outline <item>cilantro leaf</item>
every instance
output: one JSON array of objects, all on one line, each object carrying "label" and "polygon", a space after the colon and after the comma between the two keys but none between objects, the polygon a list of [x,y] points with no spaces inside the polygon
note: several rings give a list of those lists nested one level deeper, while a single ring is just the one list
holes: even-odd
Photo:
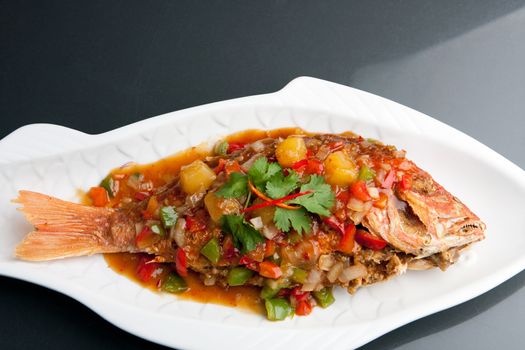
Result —
[{"label": "cilantro leaf", "polygon": [[258,243],[264,242],[264,239],[259,232],[251,225],[246,222],[242,216],[236,215],[223,215],[221,218],[221,226],[222,230],[228,233],[231,233],[233,237],[235,246],[240,249],[242,253],[245,253],[255,249]]},{"label": "cilantro leaf", "polygon": [[247,188],[248,181],[248,177],[242,173],[236,172],[232,172],[228,180],[216,193],[216,195],[226,198],[235,198],[247,195],[248,191],[248,186]]},{"label": "cilantro leaf", "polygon": [[267,157],[259,157],[254,163],[249,170],[248,173],[251,181],[255,186],[260,187],[273,176],[281,171],[282,169],[278,163],[269,163]]},{"label": "cilantro leaf", "polygon": [[301,186],[300,192],[309,191],[313,192],[310,194],[298,197],[288,202],[301,205],[310,212],[323,216],[330,216],[331,214],[329,210],[334,204],[335,199],[335,195],[331,189],[330,185],[327,184],[322,176],[317,175],[313,175],[308,183]]},{"label": "cilantro leaf", "polygon": [[289,175],[285,177],[283,173],[279,172],[270,178],[266,185],[266,192],[271,199],[276,199],[281,198],[287,195],[298,187],[299,178],[296,172],[290,171]]},{"label": "cilantro leaf", "polygon": [[284,232],[288,232],[290,230],[290,226],[300,234],[304,231],[305,233],[309,233],[311,230],[311,221],[305,209],[303,208],[297,210],[293,210],[276,207],[274,217],[275,226]]}]

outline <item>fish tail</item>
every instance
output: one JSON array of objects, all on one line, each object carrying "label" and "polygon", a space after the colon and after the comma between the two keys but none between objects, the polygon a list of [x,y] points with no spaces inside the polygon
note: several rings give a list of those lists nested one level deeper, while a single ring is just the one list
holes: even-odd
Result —
[{"label": "fish tail", "polygon": [[29,222],[33,224],[36,230],[28,234],[16,248],[15,253],[17,257],[24,260],[37,261],[50,260],[76,256],[89,255],[99,253],[120,251],[111,244],[110,236],[111,230],[111,217],[114,211],[113,209],[91,207],[65,201],[39,193],[28,191],[19,191],[19,197],[13,201],[23,205],[19,208],[24,214]]}]

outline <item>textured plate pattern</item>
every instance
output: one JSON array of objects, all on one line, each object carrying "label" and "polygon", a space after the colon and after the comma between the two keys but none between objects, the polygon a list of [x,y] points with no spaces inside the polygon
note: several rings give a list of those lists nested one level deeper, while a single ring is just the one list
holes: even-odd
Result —
[{"label": "textured plate pattern", "polygon": [[[525,268],[525,211],[520,201],[525,195],[525,173],[519,168],[471,138],[429,117],[390,101],[358,90],[311,78],[299,78],[277,93],[226,101],[162,115],[100,135],[90,135],[54,125],[31,125],[20,129],[0,141],[0,226],[4,228],[0,240],[0,273],[38,283],[76,298],[119,327],[144,338],[173,347],[208,349],[227,348],[240,344],[249,349],[298,347],[308,349],[344,349],[358,346],[410,321],[459,303],[485,292]],[[88,189],[114,167],[129,162],[150,162],[218,136],[249,128],[272,128],[298,126],[311,131],[328,132],[354,131],[368,137],[376,138],[408,150],[408,155],[466,203],[489,224],[488,238],[466,253],[458,264],[445,273],[438,271],[412,272],[391,281],[361,290],[353,297],[338,289],[336,305],[326,310],[316,310],[310,317],[294,319],[279,323],[271,323],[256,315],[225,307],[179,300],[169,295],[156,294],[137,285],[107,269],[104,260],[99,256],[44,263],[30,263],[13,260],[12,252],[15,245],[30,228],[10,202],[19,189],[31,189],[69,200],[76,200],[76,189]],[[491,200],[497,196],[506,200],[505,208],[494,207]],[[200,336],[199,330],[206,328],[207,337]],[[500,187],[489,186],[497,178]]]}]

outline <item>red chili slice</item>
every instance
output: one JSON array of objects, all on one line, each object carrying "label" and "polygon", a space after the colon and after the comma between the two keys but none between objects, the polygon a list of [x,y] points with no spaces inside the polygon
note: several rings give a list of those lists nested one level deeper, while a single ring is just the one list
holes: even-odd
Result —
[{"label": "red chili slice", "polygon": [[366,231],[360,229],[356,231],[355,236],[355,241],[359,243],[361,245],[365,247],[369,248],[373,250],[380,250],[384,248],[387,244],[387,242],[381,238],[377,237]]},{"label": "red chili slice", "polygon": [[394,170],[390,170],[388,174],[386,176],[382,184],[382,187],[387,189],[391,188],[394,182],[395,178],[395,172]]},{"label": "red chili slice", "polygon": [[333,216],[330,217],[322,219],[324,220],[322,221],[330,227],[336,230],[342,235],[344,235],[345,229],[344,224],[343,224]]},{"label": "red chili slice", "polygon": [[186,255],[183,249],[179,247],[177,249],[175,262],[177,273],[181,276],[185,277],[188,274],[187,269],[187,260]]},{"label": "red chili slice", "polygon": [[410,176],[406,174],[404,174],[400,182],[400,188],[403,190],[408,190],[411,188],[412,184],[412,180]]},{"label": "red chili slice", "polygon": [[241,265],[245,265],[246,267],[247,268],[254,271],[258,271],[259,267],[259,263],[253,259],[247,256],[242,256],[238,263]]}]

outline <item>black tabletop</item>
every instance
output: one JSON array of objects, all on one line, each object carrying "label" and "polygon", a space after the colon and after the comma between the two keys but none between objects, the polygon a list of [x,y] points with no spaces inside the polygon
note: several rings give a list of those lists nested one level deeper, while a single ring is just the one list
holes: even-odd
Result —
[{"label": "black tabletop", "polygon": [[[0,138],[25,124],[42,122],[59,124],[90,133],[98,133],[156,115],[209,102],[278,90],[294,77],[308,75],[360,88],[392,99],[431,115],[475,137],[519,165],[525,168],[525,83],[525,1],[448,1],[284,1],[98,1],[83,2],[59,1],[0,1]],[[66,296],[26,282],[0,277],[0,349],[48,348],[59,349],[159,349],[163,347],[140,339],[116,328],[82,305]],[[464,304],[414,322],[373,341],[363,348],[413,349],[438,347],[488,349],[496,347],[519,349],[525,321],[525,274],[521,273],[497,288]]]}]

